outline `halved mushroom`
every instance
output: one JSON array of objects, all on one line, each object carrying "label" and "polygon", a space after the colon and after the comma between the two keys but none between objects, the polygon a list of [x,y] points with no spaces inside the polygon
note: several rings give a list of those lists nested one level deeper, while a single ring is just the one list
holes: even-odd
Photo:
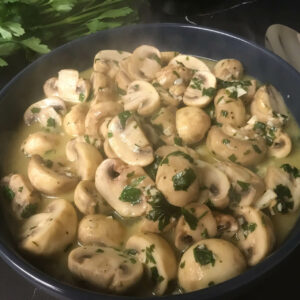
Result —
[{"label": "halved mushroom", "polygon": [[287,114],[287,109],[285,105],[284,101],[280,93],[271,85],[264,85],[259,88],[255,93],[254,98],[251,104],[251,113],[257,117],[258,121],[266,123],[271,122],[273,125],[281,127],[285,123]]},{"label": "halved mushroom", "polygon": [[68,257],[68,267],[72,274],[73,274],[81,280],[89,284],[94,287],[110,292],[117,293],[123,293],[139,282],[143,274],[143,265],[133,257],[130,256],[124,252],[120,252],[115,249],[107,247],[91,246],[86,246],[84,247],[79,247],[71,251]]},{"label": "halved mushroom", "polygon": [[179,219],[175,229],[175,244],[176,248],[182,251],[189,247],[190,245],[203,239],[211,238],[216,236],[217,232],[217,224],[215,219],[210,209],[204,204],[193,203],[188,205],[182,209],[182,215]]},{"label": "halved mushroom", "polygon": [[246,110],[242,100],[236,97],[236,98],[229,92],[225,89],[218,90],[218,92],[214,100],[216,120],[222,124],[229,124],[233,126],[240,127],[246,123]]},{"label": "halved mushroom", "polygon": [[223,209],[227,207],[229,203],[229,198],[228,196],[230,188],[230,183],[226,174],[215,166],[206,162],[197,160],[196,163],[196,168],[198,175],[199,180],[202,187],[208,190],[208,197],[215,208]]},{"label": "halved mushroom", "polygon": [[155,285],[154,292],[157,295],[163,295],[166,290],[168,286],[169,281],[176,278],[177,266],[176,258],[174,253],[168,242],[158,235],[151,233],[141,234],[132,235],[128,240],[126,244],[126,248],[135,250],[137,253],[137,257],[145,266],[147,270],[149,276],[153,281]]},{"label": "halved mushroom", "polygon": [[116,75],[115,80],[116,83],[120,94],[120,92],[123,94],[125,94],[128,87],[132,80],[132,79],[128,73],[128,66],[129,58],[126,58],[119,63],[119,70]]},{"label": "halved mushroom", "polygon": [[176,206],[182,207],[193,201],[197,199],[199,192],[199,184],[197,178],[196,172],[194,166],[191,164],[192,158],[184,153],[180,151],[176,151],[171,153],[164,157],[159,166],[157,171],[156,178],[156,184],[158,189],[162,192],[169,203]]},{"label": "halved mushroom", "polygon": [[80,222],[78,228],[78,238],[79,242],[83,245],[103,245],[111,247],[120,247],[124,240],[126,231],[124,226],[118,221],[112,218],[112,216],[107,216],[100,214],[96,214],[92,215],[86,215]]},{"label": "halved mushroom", "polygon": [[19,240],[19,244],[22,249],[35,255],[48,256],[61,252],[74,240],[76,234],[77,224],[77,216],[74,207],[67,201],[63,199],[56,199],[49,203],[43,211],[30,217],[20,228]]},{"label": "halved mushroom", "polygon": [[[196,107],[191,107],[187,106],[179,109],[176,112],[176,126],[178,134],[182,138],[185,143],[189,144],[193,144],[198,142],[202,140],[210,127],[211,123],[210,118],[205,111],[200,108]],[[197,126],[194,125],[197,124]]]},{"label": "halved mushroom", "polygon": [[64,100],[70,102],[84,102],[88,98],[90,90],[90,83],[86,80],[79,77],[79,73],[77,70],[69,69],[63,69],[58,72],[58,78],[56,78],[56,82],[53,78],[47,80],[44,85],[44,92],[47,97],[58,96]]},{"label": "halved mushroom", "polygon": [[89,109],[89,107],[85,104],[81,103],[73,106],[72,107],[70,111],[65,115],[63,122],[64,129],[66,133],[72,136],[75,136],[84,135],[85,131],[85,118]]},{"label": "halved mushroom", "polygon": [[272,145],[269,147],[268,152],[269,155],[278,158],[282,158],[287,157],[290,153],[292,149],[292,143],[291,139],[288,134],[280,131],[281,132],[276,132],[276,137],[273,141]]},{"label": "halved mushroom", "polygon": [[95,184],[98,191],[107,202],[111,206],[122,216],[127,217],[133,217],[140,216],[146,213],[147,205],[147,196],[144,192],[144,188],[149,185],[154,185],[154,183],[141,167],[135,166],[129,166],[120,160],[118,159],[106,159],[101,163],[96,172]]},{"label": "halved mushroom", "polygon": [[94,181],[86,180],[84,180],[79,182],[75,189],[74,194],[74,203],[80,212],[86,215],[88,214],[103,213],[105,214],[111,212],[112,210],[111,208],[97,191],[95,185]]},{"label": "halved mushroom", "polygon": [[35,103],[29,106],[26,110],[24,114],[24,121],[26,125],[30,125],[34,122],[39,122],[42,126],[50,128],[62,125],[62,119],[61,115],[64,115],[66,112],[66,107],[64,101],[57,97],[52,97],[50,98],[46,98]]},{"label": "halved mushroom", "polygon": [[43,155],[49,151],[53,150],[59,144],[60,140],[60,135],[52,133],[40,131],[32,133],[28,136],[21,146],[21,150],[25,155],[30,156],[34,155],[35,154]]},{"label": "halved mushroom", "polygon": [[260,211],[256,209],[251,207],[246,206],[238,209],[234,212],[239,223],[240,227],[239,231],[237,232],[235,240],[237,245],[241,250],[244,254],[247,260],[249,266],[255,265],[264,259],[270,252],[273,248],[275,244],[275,235],[273,229],[272,223],[269,217]]},{"label": "halved mushroom", "polygon": [[227,81],[239,79],[242,77],[244,70],[243,66],[241,62],[235,59],[223,59],[219,61],[218,61],[214,67],[214,73],[217,78]]},{"label": "halved mushroom", "polygon": [[44,160],[38,155],[33,155],[30,160],[28,166],[28,177],[31,183],[37,190],[50,195],[55,195],[70,191],[76,186],[78,179],[72,176],[69,172],[65,172],[59,165],[51,168],[51,164],[47,166]]},{"label": "halved mushroom", "polygon": [[200,107],[204,107],[208,105],[211,101],[215,95],[216,81],[216,77],[209,71],[196,71],[193,76],[184,94],[183,98],[183,102],[187,105]]},{"label": "halved mushroom", "polygon": [[143,116],[148,116],[157,110],[160,106],[160,99],[158,94],[155,88],[149,83],[145,81],[139,80],[134,81],[128,86],[127,93],[123,98],[124,104],[124,110],[136,111]]},{"label": "halved mushroom", "polygon": [[104,153],[105,153],[108,158],[118,158],[118,157],[112,149],[109,143],[108,139],[109,138],[105,139],[103,146]]},{"label": "halved mushroom", "polygon": [[217,211],[213,211],[213,215],[215,218],[217,225],[217,236],[220,238],[231,241],[239,230],[239,225],[236,219],[232,215],[228,214],[221,213]]},{"label": "halved mushroom", "polygon": [[8,176],[3,179],[4,186],[3,189],[6,194],[6,187],[8,188],[10,199],[10,203],[14,216],[18,219],[22,219],[27,218],[36,213],[40,200],[40,196],[34,189],[31,184],[27,178],[20,174],[13,174]]},{"label": "halved mushroom", "polygon": [[250,166],[260,162],[264,157],[266,153],[267,149],[266,145],[262,137],[258,136],[251,130],[237,129],[228,124],[221,126],[223,127],[212,126],[208,133],[206,141],[206,145],[209,151],[216,155],[220,158],[225,160],[229,160],[236,163],[239,163],[245,166]]},{"label": "halved mushroom", "polygon": [[144,80],[149,81],[153,79],[155,75],[161,68],[161,56],[160,52],[157,48],[150,46],[146,45],[142,45],[134,50],[132,54],[128,60],[128,72],[131,78],[138,80]]},{"label": "halved mushroom", "polygon": [[179,285],[187,292],[203,289],[230,279],[240,274],[246,270],[246,262],[244,257],[238,248],[229,242],[221,239],[206,239],[192,245],[183,255],[179,264],[178,277]]},{"label": "halved mushroom", "polygon": [[108,131],[110,135],[108,140],[110,146],[115,154],[121,159],[125,162],[130,165],[142,166],[146,166],[150,164],[154,159],[152,147],[138,124],[130,112],[124,110],[124,112],[114,117],[111,121],[108,126]]},{"label": "halved mushroom", "polygon": [[103,160],[102,156],[98,149],[92,145],[84,142],[79,142],[75,140],[72,140],[67,143],[66,148],[66,153],[67,159],[76,164],[77,175],[83,180],[93,180],[95,177],[95,173],[98,166]]},{"label": "halved mushroom", "polygon": [[238,201],[234,201],[229,204],[233,207],[236,206],[250,206],[254,204],[263,194],[265,190],[265,185],[263,179],[259,176],[247,168],[241,166],[233,163],[223,161],[225,162],[219,162],[215,165],[226,174],[230,181],[235,195],[238,194]]},{"label": "halved mushroom", "polygon": [[169,62],[169,65],[173,65],[178,66],[178,65],[182,66],[183,65],[187,68],[192,69],[190,70],[205,71],[210,72],[210,70],[208,66],[200,59],[193,56],[192,56],[180,54],[176,56]]}]

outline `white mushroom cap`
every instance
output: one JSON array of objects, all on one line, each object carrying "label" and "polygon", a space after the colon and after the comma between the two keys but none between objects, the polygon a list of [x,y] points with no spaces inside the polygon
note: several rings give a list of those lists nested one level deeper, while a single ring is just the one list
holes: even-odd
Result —
[{"label": "white mushroom cap", "polygon": [[241,62],[235,59],[223,59],[219,61],[218,61],[216,65],[214,67],[214,72],[216,76],[217,77],[221,79],[226,81],[230,80],[239,79],[242,77],[244,70],[243,71],[243,66]]},{"label": "white mushroom cap", "polygon": [[[24,121],[26,125],[30,125],[34,122],[40,122],[43,127],[50,127],[61,126],[62,122],[62,117],[60,116],[66,114],[66,107],[64,101],[57,97],[52,97],[50,98],[46,98],[37,102],[33,104],[28,107],[24,114]],[[51,121],[49,124],[49,119]]]},{"label": "white mushroom cap", "polygon": [[168,63],[171,65],[176,65],[174,66],[182,65],[182,64],[186,67],[193,70],[210,72],[210,70],[208,66],[200,59],[192,56],[180,54],[175,57]]}]

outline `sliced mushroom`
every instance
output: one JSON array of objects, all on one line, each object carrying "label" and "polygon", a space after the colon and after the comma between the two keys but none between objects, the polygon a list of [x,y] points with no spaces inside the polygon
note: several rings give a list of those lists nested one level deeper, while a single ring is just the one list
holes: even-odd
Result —
[{"label": "sliced mushroom", "polygon": [[115,116],[117,114],[121,113],[123,109],[121,104],[120,104],[116,102],[109,101],[105,102],[101,102],[91,106],[86,116],[85,121],[85,129],[86,134],[93,136],[100,136],[99,130],[101,125],[104,121],[106,118]]},{"label": "sliced mushroom", "polygon": [[98,245],[103,245],[113,247],[120,247],[124,240],[126,231],[124,226],[119,222],[111,217],[99,214],[85,216],[80,222],[78,228],[78,238],[79,242],[83,245],[91,245],[89,244]]},{"label": "sliced mushroom", "polygon": [[265,190],[265,185],[263,179],[259,176],[247,168],[241,166],[233,163],[223,161],[225,162],[218,162],[216,166],[226,174],[230,181],[235,193],[238,193],[239,197],[238,202],[231,203],[232,206],[250,206],[254,204],[263,194]]},{"label": "sliced mushroom", "polygon": [[216,126],[212,126],[208,133],[206,141],[206,145],[209,151],[216,155],[220,158],[226,160],[231,160],[232,162],[239,163],[245,166],[250,166],[260,162],[264,157],[266,153],[267,148],[263,139],[259,136],[255,135],[253,131],[251,130],[236,129],[227,124],[220,127]]},{"label": "sliced mushroom", "polygon": [[108,140],[110,146],[115,154],[121,159],[125,162],[130,165],[145,166],[149,165],[154,159],[152,146],[150,144],[145,135],[134,118],[128,111],[126,111],[120,115],[114,117],[111,121],[108,126],[108,130],[111,136]]},{"label": "sliced mushroom", "polygon": [[95,184],[98,191],[107,202],[111,206],[122,216],[127,217],[133,217],[140,216],[146,213],[147,205],[147,198],[144,192],[144,188],[149,185],[154,185],[154,183],[141,167],[127,165],[119,159],[106,159],[101,163],[96,172]]},{"label": "sliced mushroom", "polygon": [[205,107],[210,103],[213,98],[215,94],[216,82],[216,77],[209,71],[196,71],[193,76],[188,87],[185,92],[183,98],[183,102],[187,105],[201,107]]},{"label": "sliced mushroom", "polygon": [[[176,110],[176,126],[178,134],[182,138],[185,143],[190,144],[194,144],[202,140],[210,127],[211,123],[210,118],[205,111],[200,108],[196,107],[187,107],[189,106]],[[194,125],[197,124],[197,126]]]},{"label": "sliced mushroom", "polygon": [[164,157],[159,166],[157,171],[156,178],[156,183],[157,187],[164,195],[169,203],[176,206],[182,207],[193,201],[197,199],[199,192],[199,184],[197,178],[196,172],[194,167],[191,163],[192,158],[184,153],[180,151],[176,151],[171,153]]},{"label": "sliced mushroom", "polygon": [[94,214],[98,212],[106,214],[112,211],[111,207],[110,207],[102,197],[97,191],[94,182],[89,180],[84,180],[79,182],[75,189],[74,194],[74,203],[80,212],[86,215],[90,214]]},{"label": "sliced mushroom", "polygon": [[236,219],[232,215],[221,213],[217,211],[213,211],[213,215],[215,218],[217,225],[217,233],[218,237],[227,240],[232,241],[232,240],[238,231],[239,229],[239,225]]},{"label": "sliced mushroom", "polygon": [[19,237],[19,244],[22,249],[35,255],[49,256],[61,252],[74,240],[77,227],[77,216],[74,207],[67,201],[63,199],[56,199],[46,206],[46,208],[41,212],[30,217],[21,227]]},{"label": "sliced mushroom", "polygon": [[235,59],[223,59],[219,61],[218,61],[214,68],[214,73],[217,78],[227,81],[239,79],[243,76],[244,69],[242,63],[239,61]]},{"label": "sliced mushroom", "polygon": [[49,151],[53,150],[56,146],[57,147],[60,142],[60,135],[52,133],[39,131],[33,133],[28,136],[21,146],[21,150],[25,155],[30,156],[35,155],[33,154],[43,155]]},{"label": "sliced mushroom", "polygon": [[[8,176],[3,179],[4,184],[9,188],[10,198],[11,202],[10,203],[13,213],[16,218],[21,220],[27,218],[36,213],[40,200],[40,196],[34,189],[31,184],[27,178],[20,174],[13,174]],[[6,190],[4,187],[4,193]]]},{"label": "sliced mushroom", "polygon": [[103,160],[101,153],[93,145],[83,142],[79,142],[75,140],[72,140],[67,143],[66,148],[66,153],[67,159],[75,163],[78,176],[83,180],[93,180],[95,177],[95,173],[98,166]]},{"label": "sliced mushroom", "polygon": [[223,209],[227,207],[229,203],[229,198],[228,196],[230,188],[230,183],[226,174],[215,166],[202,161],[196,160],[196,168],[200,182],[203,187],[208,190],[208,197],[215,208]]},{"label": "sliced mushroom", "polygon": [[143,266],[139,261],[123,252],[118,251],[112,248],[95,246],[87,246],[83,247],[79,247],[71,251],[68,257],[68,267],[72,274],[94,287],[99,288],[102,290],[115,293],[122,293],[138,283],[142,277],[143,273]]},{"label": "sliced mushroom", "polygon": [[187,68],[192,69],[190,70],[205,71],[210,72],[210,70],[208,66],[200,59],[192,56],[179,54],[170,61],[169,65],[173,65],[178,66],[178,65],[182,66],[183,65]]},{"label": "sliced mushroom", "polygon": [[66,112],[66,107],[64,101],[57,97],[52,97],[50,98],[46,98],[37,102],[33,104],[28,107],[24,114],[24,120],[26,125],[30,125],[34,122],[40,122],[43,127],[47,127],[49,128],[63,125],[62,124],[62,119],[61,115],[64,115]]},{"label": "sliced mushroom", "polygon": [[179,264],[178,277],[179,285],[187,292],[203,289],[230,279],[240,274],[246,270],[246,261],[239,249],[230,242],[220,239],[206,239],[192,245],[183,255]]},{"label": "sliced mushroom", "polygon": [[128,87],[132,80],[132,79],[128,73],[128,66],[129,58],[125,59],[119,63],[119,70],[116,75],[115,80],[116,83],[118,88],[122,94],[125,94]]},{"label": "sliced mushroom", "polygon": [[148,116],[155,112],[159,108],[160,104],[160,99],[158,94],[155,88],[149,83],[145,81],[139,80],[134,81],[128,86],[127,93],[123,98],[124,104],[124,110],[136,111],[143,116]]},{"label": "sliced mushroom", "polygon": [[188,205],[182,210],[183,216],[180,217],[176,226],[175,233],[175,244],[176,248],[182,251],[189,247],[192,244],[201,240],[213,237],[215,237],[217,233],[217,224],[215,219],[210,209],[204,204],[193,203]]},{"label": "sliced mushroom", "polygon": [[72,136],[77,136],[86,134],[85,133],[85,118],[89,109],[89,107],[85,104],[81,103],[73,106],[72,107],[70,111],[65,115],[63,122],[64,129],[66,133]]},{"label": "sliced mushroom", "polygon": [[145,266],[148,272],[148,274],[152,279],[155,285],[154,292],[157,295],[163,295],[167,289],[169,281],[176,278],[177,266],[176,258],[174,253],[172,249],[168,243],[163,238],[155,234],[149,233],[147,234],[140,234],[132,235],[128,240],[126,244],[126,249],[133,249],[137,251],[137,257]]},{"label": "sliced mushroom", "polygon": [[280,131],[276,133],[276,137],[273,141],[273,144],[269,147],[268,151],[269,155],[278,158],[282,158],[287,157],[290,153],[292,149],[292,143],[291,139],[288,134]]},{"label": "sliced mushroom", "polygon": [[161,56],[160,52],[157,48],[150,46],[146,45],[142,45],[134,50],[128,61],[128,72],[131,78],[138,80],[144,80],[149,81],[153,79],[155,75],[161,68]]},{"label": "sliced mushroom", "polygon": [[63,172],[62,168],[57,167],[52,169],[50,165],[48,168],[42,158],[38,155],[33,155],[30,160],[28,166],[28,177],[31,183],[37,190],[50,195],[55,195],[70,191],[76,186],[78,179],[67,172]]},{"label": "sliced mushroom", "polygon": [[273,248],[275,244],[275,235],[273,229],[272,223],[268,216],[258,210],[254,208],[245,206],[240,208],[235,211],[235,214],[240,226],[240,228],[236,236],[236,244],[241,250],[244,254],[247,260],[248,265],[252,266],[257,264],[261,261],[270,253]]},{"label": "sliced mushroom", "polygon": [[215,107],[215,113],[217,121],[222,124],[229,124],[236,127],[242,127],[246,122],[246,110],[242,100],[238,98],[235,99],[226,89],[220,89],[217,94],[214,101]]},{"label": "sliced mushroom", "polygon": [[109,138],[105,139],[103,146],[104,151],[107,157],[110,158],[118,158],[118,157],[112,149],[109,143],[108,139]]}]

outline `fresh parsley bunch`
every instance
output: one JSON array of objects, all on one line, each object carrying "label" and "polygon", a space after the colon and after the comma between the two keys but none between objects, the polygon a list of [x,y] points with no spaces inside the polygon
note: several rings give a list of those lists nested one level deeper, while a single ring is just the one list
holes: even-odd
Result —
[{"label": "fresh parsley bunch", "polygon": [[137,10],[142,1],[138,0],[0,0],[0,67],[9,65],[4,58],[13,54],[19,50],[26,51],[27,58],[37,53],[42,54],[49,52],[50,48],[54,47],[81,36],[87,35],[95,32],[99,30],[117,27],[126,24],[136,22],[138,18]]}]

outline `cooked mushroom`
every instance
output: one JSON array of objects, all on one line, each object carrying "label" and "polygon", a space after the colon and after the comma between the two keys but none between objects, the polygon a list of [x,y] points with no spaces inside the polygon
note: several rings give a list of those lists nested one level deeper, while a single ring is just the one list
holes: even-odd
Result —
[{"label": "cooked mushroom", "polygon": [[121,94],[125,94],[127,89],[129,85],[133,80],[128,73],[128,66],[129,58],[126,58],[119,63],[119,70],[116,75],[115,80],[120,95]]},{"label": "cooked mushroom", "polygon": [[30,160],[28,166],[28,177],[31,183],[37,190],[50,195],[55,195],[63,193],[72,190],[76,186],[78,179],[69,174],[69,172],[63,172],[62,168],[58,166],[51,168],[51,163],[47,168],[47,163],[38,155],[33,155]]},{"label": "cooked mushroom", "polygon": [[268,216],[256,209],[251,207],[246,206],[240,208],[235,211],[235,214],[240,226],[240,228],[236,236],[236,244],[241,250],[244,254],[247,260],[249,266],[255,265],[264,259],[270,252],[275,244],[275,235],[273,229],[272,223]]},{"label": "cooked mushroom", "polygon": [[70,111],[65,115],[63,122],[64,129],[66,133],[72,136],[77,136],[86,134],[85,133],[85,118],[89,109],[89,107],[85,104],[81,103],[73,106],[72,107]]},{"label": "cooked mushroom", "polygon": [[[10,196],[10,203],[14,216],[18,219],[25,219],[36,213],[40,200],[40,196],[34,189],[31,184],[26,177],[20,174],[13,174],[4,178],[3,181],[4,185],[5,186],[8,187]],[[5,187],[4,188],[4,192],[6,191]]]},{"label": "cooked mushroom", "polygon": [[124,110],[136,111],[143,116],[148,116],[155,112],[160,106],[160,99],[158,94],[155,88],[149,83],[145,81],[139,80],[134,81],[128,86],[127,93],[123,98],[124,104]]},{"label": "cooked mushroom", "polygon": [[72,140],[67,143],[66,148],[66,155],[68,160],[75,162],[76,166],[77,174],[82,180],[93,180],[95,177],[95,173],[98,166],[103,160],[102,156],[98,149],[92,145],[84,142],[79,142],[75,140]]},{"label": "cooked mushroom", "polygon": [[80,212],[86,215],[90,214],[94,214],[98,212],[101,213],[108,213],[112,211],[111,207],[110,207],[98,192],[97,192],[94,181],[88,180],[84,180],[79,182],[75,189],[74,194],[74,203]]},{"label": "cooked mushroom", "polygon": [[217,78],[227,81],[238,79],[242,77],[244,71],[243,66],[241,62],[235,59],[223,59],[219,61],[215,65],[214,69],[214,73]]},{"label": "cooked mushroom", "polygon": [[66,112],[66,107],[64,101],[57,97],[52,97],[50,98],[46,98],[37,102],[33,104],[28,107],[24,114],[24,120],[26,125],[30,125],[34,122],[39,122],[44,127],[50,128],[62,125],[62,119],[61,115],[64,115]]},{"label": "cooked mushroom", "polygon": [[175,56],[169,63],[169,65],[181,66],[183,65],[187,68],[192,69],[190,70],[205,71],[210,72],[210,70],[208,66],[200,59],[192,56],[179,54],[180,55]]},{"label": "cooked mushroom", "polygon": [[104,152],[108,158],[118,158],[118,157],[112,149],[109,143],[108,138],[106,138],[104,142],[103,147]]},{"label": "cooked mushroom", "polygon": [[152,146],[150,144],[145,135],[132,115],[129,111],[124,111],[124,112],[114,117],[111,121],[108,126],[108,130],[110,137],[108,138],[109,144],[115,154],[121,159],[125,162],[130,165],[145,166],[149,165],[154,159]]},{"label": "cooked mushroom", "polygon": [[179,285],[187,292],[193,291],[209,287],[212,285],[220,283],[230,279],[240,274],[246,270],[246,261],[239,249],[230,242],[220,239],[206,239],[192,245],[183,255],[179,264],[178,277]]},{"label": "cooked mushroom", "polygon": [[229,198],[228,196],[230,188],[230,183],[226,174],[215,166],[206,162],[197,160],[196,163],[196,168],[200,182],[204,189],[208,189],[208,197],[215,208],[223,209],[227,207],[229,203]]},{"label": "cooked mushroom", "polygon": [[156,178],[156,184],[158,189],[162,192],[169,203],[176,206],[182,207],[193,201],[197,199],[199,192],[199,184],[197,178],[196,172],[194,166],[190,163],[194,160],[190,156],[180,151],[176,151],[171,153],[164,157],[159,166],[157,171]]},{"label": "cooked mushroom", "polygon": [[21,150],[25,155],[30,156],[35,155],[33,154],[43,155],[49,151],[53,150],[56,146],[57,147],[60,142],[60,135],[52,133],[39,131],[33,133],[28,136],[21,146]]},{"label": "cooked mushroom", "polygon": [[225,160],[229,160],[233,162],[238,163],[245,166],[250,166],[260,162],[264,157],[266,153],[267,149],[266,145],[262,137],[258,136],[251,130],[238,129],[234,128],[230,125],[225,125],[225,123],[222,127],[212,126],[208,133],[206,141],[206,145],[209,151],[216,155],[220,158]]},{"label": "cooked mushroom", "polygon": [[217,211],[213,211],[213,215],[215,218],[217,225],[217,236],[220,238],[230,241],[232,241],[232,240],[238,231],[239,229],[239,225],[236,219],[232,215],[228,214],[221,213]]},{"label": "cooked mushroom", "polygon": [[195,161],[199,159],[199,155],[198,152],[193,149],[186,146],[184,147],[178,146],[172,145],[174,146],[169,145],[165,145],[156,149],[155,154],[155,155],[160,157],[162,158],[173,152],[177,152],[179,151],[184,153],[190,156]]},{"label": "cooked mushroom", "polygon": [[242,127],[246,122],[246,110],[242,100],[236,97],[236,98],[230,93],[225,89],[220,89],[217,94],[214,100],[216,120],[222,124],[229,124],[236,127]]},{"label": "cooked mushroom", "polygon": [[128,60],[128,72],[130,77],[136,80],[144,80],[149,81],[153,79],[155,75],[161,68],[161,56],[160,52],[157,48],[150,46],[146,45],[142,45],[134,50],[132,54]]},{"label": "cooked mushroom", "polygon": [[193,76],[184,94],[183,98],[183,102],[187,105],[200,107],[204,107],[208,105],[211,101],[215,95],[216,81],[216,77],[209,71],[196,71]]},{"label": "cooked mushroom", "polygon": [[278,158],[282,158],[287,157],[290,153],[292,149],[292,143],[291,139],[288,134],[280,131],[281,132],[276,132],[276,137],[273,141],[272,145],[269,147],[268,151],[269,155]]},{"label": "cooked mushroom", "polygon": [[[176,126],[178,134],[182,138],[185,143],[190,144],[194,144],[202,140],[210,127],[211,123],[210,118],[205,112],[205,111],[200,108],[196,107],[187,107],[189,106],[176,110]],[[197,126],[194,125],[197,124]]]},{"label": "cooked mushroom", "polygon": [[43,211],[30,217],[20,228],[19,240],[19,244],[22,249],[35,255],[48,256],[61,252],[74,240],[77,227],[77,216],[74,207],[67,201],[63,199],[55,199],[47,205]]},{"label": "cooked mushroom", "polygon": [[136,217],[145,214],[147,207],[147,198],[144,192],[144,188],[149,185],[154,185],[154,183],[141,167],[135,166],[129,166],[120,160],[118,159],[106,159],[101,163],[96,172],[95,184],[98,191],[107,202],[111,206],[122,216],[127,217]]},{"label": "cooked mushroom", "polygon": [[143,274],[143,265],[133,257],[125,253],[109,247],[89,246],[79,247],[71,251],[68,257],[68,267],[72,274],[73,274],[81,280],[96,288],[109,292],[118,293],[124,292],[139,282]]},{"label": "cooked mushroom", "polygon": [[265,185],[263,179],[259,176],[247,168],[241,166],[233,163],[223,161],[225,162],[218,162],[216,166],[226,174],[229,179],[234,190],[234,194],[238,193],[238,201],[234,201],[229,205],[233,206],[250,206],[254,204],[263,194],[265,190]]},{"label": "cooked mushroom", "polygon": [[257,83],[255,79],[253,79],[249,80],[249,84],[250,83],[246,88],[247,93],[241,96],[241,98],[244,102],[248,104],[249,103],[253,100],[255,93],[256,93]]},{"label": "cooked mushroom", "polygon": [[86,215],[80,222],[78,228],[78,239],[81,245],[103,245],[111,247],[120,247],[124,240],[126,231],[123,225],[118,221],[114,219],[110,216],[106,216],[101,214],[95,214],[93,215]]},{"label": "cooked mushroom", "polygon": [[179,52],[171,51],[164,51],[162,52],[161,53],[161,60],[163,65],[167,65],[170,61],[172,59],[179,54],[177,53]]},{"label": "cooked mushroom", "polygon": [[215,237],[217,233],[217,224],[215,219],[210,209],[204,204],[192,203],[183,208],[182,209],[182,215],[179,219],[175,229],[175,245],[178,249],[182,251],[189,247],[192,244],[201,240],[209,238]]},{"label": "cooked mushroom", "polygon": [[140,234],[132,235],[128,240],[126,244],[126,249],[134,249],[137,253],[137,257],[145,266],[147,270],[149,275],[152,279],[155,285],[154,292],[157,295],[163,295],[167,288],[170,280],[175,279],[177,270],[177,264],[175,255],[172,249],[168,243],[163,238],[155,234],[149,233],[147,234]]}]

